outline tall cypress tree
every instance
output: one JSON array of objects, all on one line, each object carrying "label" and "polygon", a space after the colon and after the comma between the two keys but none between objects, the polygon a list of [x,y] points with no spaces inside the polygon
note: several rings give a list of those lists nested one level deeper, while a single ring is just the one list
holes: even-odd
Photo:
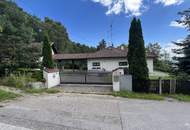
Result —
[{"label": "tall cypress tree", "polygon": [[146,60],[146,53],[144,43],[143,35],[142,31],[141,22],[139,19],[133,18],[130,29],[129,34],[129,40],[128,53],[129,71],[131,75],[132,73],[133,79],[133,90],[136,91],[147,91],[148,89],[148,85],[146,81],[147,79],[148,81],[148,70]]},{"label": "tall cypress tree", "polygon": [[52,51],[51,46],[49,40],[49,38],[47,34],[45,34],[43,44],[43,50],[42,54],[43,56],[43,64],[42,62],[43,66],[43,67],[48,68],[53,68],[54,66],[52,55]]}]

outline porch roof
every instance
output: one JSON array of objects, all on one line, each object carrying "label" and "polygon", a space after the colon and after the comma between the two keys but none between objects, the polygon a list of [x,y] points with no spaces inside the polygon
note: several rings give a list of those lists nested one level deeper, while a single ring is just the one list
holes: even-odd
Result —
[{"label": "porch roof", "polygon": [[[53,55],[53,59],[58,60],[75,60],[79,59],[77,60],[84,59],[95,59],[110,58],[126,58],[128,53],[128,49],[122,50],[118,48],[106,48],[108,49],[104,49],[93,53],[75,53],[71,54],[73,53],[65,54],[57,54]],[[156,56],[152,54],[148,54],[147,57],[149,58],[153,58]]]}]

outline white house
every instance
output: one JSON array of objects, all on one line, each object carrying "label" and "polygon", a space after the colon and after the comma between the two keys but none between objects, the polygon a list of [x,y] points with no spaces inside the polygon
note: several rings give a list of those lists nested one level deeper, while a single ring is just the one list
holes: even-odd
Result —
[{"label": "white house", "polygon": [[[128,63],[127,59],[128,49],[116,48],[110,47],[112,48],[107,48],[93,53],[89,53],[67,54],[57,54],[53,55],[54,60],[55,60],[58,62],[62,62],[70,60],[73,62],[79,60],[83,60],[81,61],[87,62],[87,70],[90,71],[112,71],[118,68],[126,68],[128,67]],[[147,66],[149,70],[149,73],[153,73],[153,60],[155,56],[152,54],[147,54]]]}]

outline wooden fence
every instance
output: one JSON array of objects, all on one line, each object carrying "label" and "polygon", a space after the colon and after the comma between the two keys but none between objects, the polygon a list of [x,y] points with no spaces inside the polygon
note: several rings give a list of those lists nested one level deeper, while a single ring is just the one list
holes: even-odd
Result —
[{"label": "wooden fence", "polygon": [[180,94],[178,93],[183,94],[190,94],[190,81],[186,81],[174,80],[150,80],[149,83],[150,87],[149,85],[149,92],[156,93],[158,93],[163,94],[161,93],[168,94],[172,94],[176,93]]}]

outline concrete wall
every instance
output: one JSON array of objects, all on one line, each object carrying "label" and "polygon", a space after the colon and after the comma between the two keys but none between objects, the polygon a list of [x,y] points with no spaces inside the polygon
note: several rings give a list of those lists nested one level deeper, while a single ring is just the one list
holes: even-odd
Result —
[{"label": "concrete wall", "polygon": [[120,91],[132,91],[132,76],[130,75],[121,75],[119,81],[120,79]]},{"label": "concrete wall", "polygon": [[103,70],[107,71],[111,71],[117,68],[122,67],[129,67],[127,66],[119,66],[119,62],[127,62],[127,57],[126,59],[124,58],[119,58],[115,59],[111,58],[113,59],[88,59],[87,63],[88,69],[89,70],[93,70],[93,64],[92,66],[93,62],[100,62],[100,71]]},{"label": "concrete wall", "polygon": [[60,84],[60,77],[59,72],[55,72],[49,73],[47,71],[43,71],[43,76],[46,81],[45,83],[45,87],[47,88],[51,88],[56,86]]},{"label": "concrete wall", "polygon": [[132,91],[132,76],[130,75],[124,75],[124,70],[122,69],[117,69],[113,71],[112,78],[113,91],[117,92],[120,91]]},{"label": "concrete wall", "polygon": [[[123,58],[119,58],[115,59],[111,58],[113,59],[88,59],[87,63],[88,69],[89,70],[93,70],[93,62],[100,62],[100,71],[103,70],[108,71],[112,71],[117,68],[122,67],[129,67],[127,66],[119,66],[119,62],[127,62],[127,59]],[[147,61],[147,66],[149,70],[149,73],[153,73],[153,59],[148,58]]]},{"label": "concrete wall", "polygon": [[118,69],[114,71],[112,75],[112,79],[113,91],[117,92],[120,91],[120,76],[124,75],[124,70],[122,69]]}]

